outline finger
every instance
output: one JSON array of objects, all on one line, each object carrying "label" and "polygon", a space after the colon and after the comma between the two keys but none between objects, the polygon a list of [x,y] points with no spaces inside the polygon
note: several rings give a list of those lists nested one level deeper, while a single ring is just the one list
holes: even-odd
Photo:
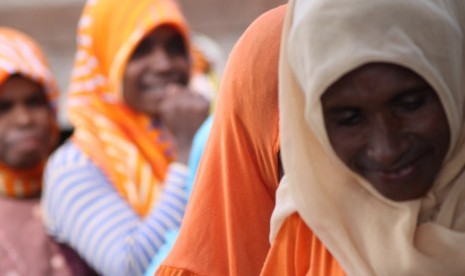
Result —
[{"label": "finger", "polygon": [[168,95],[168,96],[172,96],[177,95],[183,93],[185,93],[189,91],[186,87],[178,85],[179,84],[168,84],[166,88]]}]

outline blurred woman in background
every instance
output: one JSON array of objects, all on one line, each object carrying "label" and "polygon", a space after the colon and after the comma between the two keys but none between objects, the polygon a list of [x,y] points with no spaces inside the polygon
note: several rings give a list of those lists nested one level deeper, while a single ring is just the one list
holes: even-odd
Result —
[{"label": "blurred woman in background", "polygon": [[21,32],[10,28],[0,28],[0,220],[3,224],[0,228],[0,275],[92,275],[93,273],[74,252],[65,246],[57,243],[46,234],[43,227],[39,205],[42,187],[42,175],[45,163],[52,150],[56,147],[58,140],[58,129],[56,119],[56,105],[58,93],[54,80],[44,55],[34,40]]},{"label": "blurred woman in background", "polygon": [[208,102],[188,87],[192,69],[190,40],[187,25],[178,6],[172,0],[152,0],[132,1],[90,0],[86,5],[79,23],[77,52],[69,92],[69,118],[75,129],[73,136],[52,157],[48,164],[45,179],[46,187],[43,204],[46,227],[55,238],[70,245],[93,267],[102,275],[142,275],[149,263],[164,243],[168,232],[180,226],[188,196],[187,179],[190,173],[186,166],[194,134],[208,114]]}]

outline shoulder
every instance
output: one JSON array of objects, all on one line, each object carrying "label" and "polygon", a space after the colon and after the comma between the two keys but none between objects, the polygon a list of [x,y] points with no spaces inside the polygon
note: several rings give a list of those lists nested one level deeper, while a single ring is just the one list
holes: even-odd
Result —
[{"label": "shoulder", "polygon": [[102,173],[87,156],[71,141],[68,141],[60,146],[50,157],[46,165],[43,178],[45,187],[46,189],[59,183],[68,183],[68,180],[85,177],[90,174],[95,177]]},{"label": "shoulder", "polygon": [[50,157],[47,163],[47,167],[52,166],[60,166],[73,165],[89,163],[90,161],[80,149],[70,139],[68,141],[55,150]]}]

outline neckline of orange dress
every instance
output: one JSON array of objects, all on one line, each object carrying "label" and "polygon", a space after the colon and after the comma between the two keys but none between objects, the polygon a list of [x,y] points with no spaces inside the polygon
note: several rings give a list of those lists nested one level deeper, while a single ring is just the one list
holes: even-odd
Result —
[{"label": "neckline of orange dress", "polygon": [[320,276],[347,276],[337,261],[320,240],[306,225],[296,212],[287,218],[275,239],[267,256],[261,275],[297,275]]},{"label": "neckline of orange dress", "polygon": [[19,170],[14,170],[4,165],[0,165],[0,194],[8,197],[17,198],[26,198],[38,196],[40,195],[42,186],[42,175],[44,164],[42,161],[40,164],[31,169],[18,171]]}]

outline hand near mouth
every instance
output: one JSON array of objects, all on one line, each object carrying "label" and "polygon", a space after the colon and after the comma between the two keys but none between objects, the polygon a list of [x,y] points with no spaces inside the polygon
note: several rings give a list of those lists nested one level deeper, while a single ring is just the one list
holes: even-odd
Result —
[{"label": "hand near mouth", "polygon": [[207,100],[200,95],[196,94],[187,88],[177,85],[171,85],[171,84],[166,87],[165,95],[160,105],[160,118],[163,123],[171,133],[175,139],[178,152],[178,162],[187,163],[188,156],[190,151],[192,140],[197,130],[205,119],[207,118],[209,110],[209,104]]}]

